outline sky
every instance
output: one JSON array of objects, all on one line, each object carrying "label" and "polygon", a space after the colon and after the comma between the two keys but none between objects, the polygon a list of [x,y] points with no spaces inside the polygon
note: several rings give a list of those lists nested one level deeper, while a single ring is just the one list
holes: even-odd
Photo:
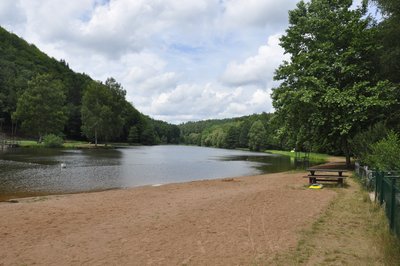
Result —
[{"label": "sky", "polygon": [[264,112],[273,112],[272,102],[270,97],[271,89],[279,84],[273,80],[274,71],[287,56],[279,45],[279,39],[288,26],[288,11],[295,8],[297,0],[82,0],[0,0],[0,25],[35,45],[51,57],[65,60],[75,72],[86,73],[94,79],[104,82],[108,77],[114,77],[127,92],[127,99],[141,112],[154,118],[176,124],[189,121],[235,117]]}]

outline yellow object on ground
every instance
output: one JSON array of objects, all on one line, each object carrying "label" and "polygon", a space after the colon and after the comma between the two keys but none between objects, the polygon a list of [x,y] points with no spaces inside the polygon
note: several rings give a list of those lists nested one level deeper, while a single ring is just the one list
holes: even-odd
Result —
[{"label": "yellow object on ground", "polygon": [[311,189],[322,189],[323,187],[323,185],[322,184],[314,183],[316,184],[312,184],[308,187]]}]

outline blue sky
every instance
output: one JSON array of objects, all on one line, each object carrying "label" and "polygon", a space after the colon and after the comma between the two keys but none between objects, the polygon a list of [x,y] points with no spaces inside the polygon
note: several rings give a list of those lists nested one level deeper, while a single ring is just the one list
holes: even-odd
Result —
[{"label": "blue sky", "polygon": [[273,111],[270,97],[271,89],[278,84],[273,81],[273,73],[285,57],[279,45],[279,38],[288,26],[288,10],[295,8],[297,1],[288,0],[136,0],[3,0],[0,3],[0,25],[22,37],[54,58],[66,60],[74,71],[87,73],[96,80],[104,81],[108,77],[114,77],[127,91],[127,99],[140,111],[155,118],[173,123],[214,118],[224,118]]}]

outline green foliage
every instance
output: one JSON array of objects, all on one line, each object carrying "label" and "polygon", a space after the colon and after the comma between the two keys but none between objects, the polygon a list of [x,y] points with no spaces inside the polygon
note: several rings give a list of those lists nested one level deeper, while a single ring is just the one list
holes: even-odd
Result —
[{"label": "green foliage", "polygon": [[238,146],[241,147],[248,147],[249,140],[248,136],[251,125],[251,124],[249,120],[246,120],[241,124],[240,129],[239,141]]},{"label": "green foliage", "polygon": [[249,146],[250,150],[255,151],[259,151],[264,148],[265,148],[266,144],[266,131],[261,121],[255,121],[252,125],[249,131]]},{"label": "green foliage", "polygon": [[34,134],[39,137],[39,141],[43,135],[53,133],[57,134],[62,132],[67,119],[66,113],[66,109],[64,105],[65,101],[64,89],[61,82],[48,75],[38,75],[28,83],[28,87],[23,94],[19,97],[16,110],[13,114],[14,119],[21,122],[21,126],[24,131],[29,134]]},{"label": "green foliage", "polygon": [[358,161],[362,163],[366,163],[366,158],[371,152],[371,145],[387,137],[389,131],[388,130],[385,124],[381,122],[374,125],[370,127],[366,131],[358,133],[351,141],[352,151]]},{"label": "green foliage", "polygon": [[225,136],[224,144],[225,148],[231,149],[235,149],[238,146],[239,142],[239,138],[240,134],[239,129],[237,126],[233,125],[229,127]]},{"label": "green foliage", "polygon": [[398,97],[395,86],[387,81],[381,81],[373,74],[377,72],[374,58],[379,47],[375,40],[376,32],[369,17],[365,17],[365,7],[351,9],[352,1],[346,0],[329,1],[325,0],[313,0],[309,2],[300,1],[295,10],[290,11],[289,16],[290,25],[285,34],[281,39],[281,45],[291,57],[289,61],[283,63],[276,71],[275,79],[281,81],[281,85],[274,89],[272,96],[277,115],[282,123],[281,127],[287,137],[297,146],[308,141],[313,145],[330,150],[342,149],[346,156],[350,164],[350,153],[349,140],[364,128],[382,119],[386,114],[390,114],[398,105]]},{"label": "green foliage", "polygon": [[202,134],[202,146],[210,146],[214,147],[223,148],[225,143],[224,142],[226,137],[226,133],[224,132],[223,128],[217,126],[210,129],[209,132],[204,132],[206,133]]},{"label": "green foliage", "polygon": [[[87,132],[89,126],[88,122],[82,127],[82,98],[88,87],[93,86],[94,81],[87,75],[73,72],[64,60],[59,61],[49,57],[31,44],[0,27],[0,119],[5,119],[2,123],[2,128],[11,134],[12,121],[11,117],[17,108],[17,102],[28,89],[28,82],[36,77],[44,74],[49,75],[60,84],[62,84],[65,102],[58,106],[65,106],[62,110],[66,118],[65,125],[61,130],[68,139],[82,139],[82,128],[88,135],[94,135]],[[128,140],[130,128],[136,126],[141,136],[145,124],[151,124],[156,141],[161,138],[165,143],[178,143],[180,135],[179,127],[160,121],[154,120],[142,114],[131,105],[125,98],[126,92],[114,78],[108,78],[103,86],[108,88],[107,104],[103,104],[102,115],[114,118],[107,129],[102,130],[102,139],[124,142]],[[37,134],[36,130],[31,131],[30,126],[23,126],[27,135]],[[20,111],[15,114],[19,115]]]},{"label": "green foliage", "polygon": [[94,138],[97,145],[97,139],[109,140],[114,136],[120,134],[123,125],[121,105],[121,100],[119,95],[113,84],[104,85],[98,82],[93,82],[88,87],[83,95],[82,104],[82,132],[89,138]]},{"label": "green foliage", "polygon": [[[233,149],[238,148],[249,148],[249,134],[250,128],[256,120],[258,121],[263,125],[265,138],[263,146],[276,147],[272,142],[268,144],[268,140],[272,140],[276,130],[269,124],[272,120],[273,114],[261,113],[263,114],[256,114],[236,118],[216,120],[210,120],[194,122],[189,122],[179,125],[179,128],[181,132],[181,137],[184,143],[187,144],[203,146],[208,146]],[[269,128],[268,132],[265,128]]]},{"label": "green foliage", "polygon": [[388,134],[386,138],[375,143],[371,145],[370,150],[371,148],[371,153],[367,157],[366,161],[368,165],[376,169],[384,171],[395,170],[400,170],[400,140],[399,135],[392,131]]},{"label": "green foliage", "polygon": [[136,126],[132,126],[129,131],[128,142],[131,143],[139,143],[139,141],[140,141],[138,128]]},{"label": "green foliage", "polygon": [[90,79],[87,75],[74,73],[63,60],[59,61],[49,57],[38,49],[33,45],[28,43],[14,34],[9,33],[4,29],[0,27],[0,119],[2,116],[5,120],[3,129],[11,131],[11,126],[12,122],[11,118],[12,114],[16,109],[18,100],[28,87],[28,82],[37,76],[47,74],[58,80],[63,84],[65,97],[67,104],[67,113],[68,118],[64,132],[67,137],[80,138],[80,109],[81,93],[86,84]]},{"label": "green foliage", "polygon": [[51,134],[44,136],[43,141],[44,146],[50,148],[58,148],[63,147],[63,139],[60,137],[54,134]]},{"label": "green foliage", "polygon": [[142,132],[141,137],[141,143],[145,145],[152,145],[157,144],[157,137],[154,129],[151,124],[146,124]]}]

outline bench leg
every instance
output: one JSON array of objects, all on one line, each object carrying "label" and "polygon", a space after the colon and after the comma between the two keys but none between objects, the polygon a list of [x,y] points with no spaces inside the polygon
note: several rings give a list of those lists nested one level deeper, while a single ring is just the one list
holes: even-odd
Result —
[{"label": "bench leg", "polygon": [[342,188],[343,186],[343,178],[338,178],[338,183]]}]

